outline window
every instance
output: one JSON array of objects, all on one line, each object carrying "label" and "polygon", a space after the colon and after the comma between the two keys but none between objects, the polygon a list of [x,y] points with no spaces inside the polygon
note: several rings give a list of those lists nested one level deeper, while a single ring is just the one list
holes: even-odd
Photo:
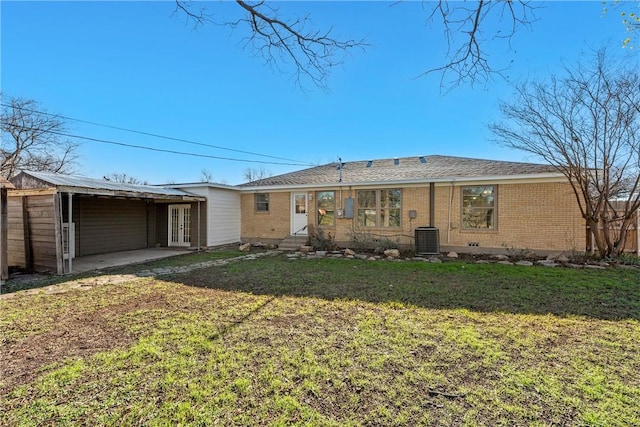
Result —
[{"label": "window", "polygon": [[318,216],[317,221],[318,226],[331,226],[335,225],[335,191],[325,191],[323,192],[318,192],[316,197],[317,197]]},{"label": "window", "polygon": [[294,199],[295,213],[298,214],[307,214],[307,198],[306,194],[296,194],[294,195]]},{"label": "window", "polygon": [[254,195],[255,197],[255,210],[259,212],[268,212],[269,210],[269,195],[266,193],[258,193]]},{"label": "window", "polygon": [[471,187],[462,187],[462,220],[463,228],[468,229],[481,229],[490,230],[495,229],[495,198],[496,190],[495,186],[475,186]]},{"label": "window", "polygon": [[383,190],[365,190],[357,191],[357,216],[358,226],[363,227],[400,227],[401,223],[401,189],[385,189]]}]

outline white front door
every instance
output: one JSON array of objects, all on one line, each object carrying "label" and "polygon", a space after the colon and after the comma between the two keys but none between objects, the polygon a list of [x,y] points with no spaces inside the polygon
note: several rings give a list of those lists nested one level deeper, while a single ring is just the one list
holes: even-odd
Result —
[{"label": "white front door", "polygon": [[190,214],[191,206],[187,204],[188,205],[169,205],[169,218],[168,225],[169,223],[168,236],[168,246],[182,246],[189,247],[191,244],[191,216]]},{"label": "white front door", "polygon": [[308,222],[307,217],[308,208],[307,203],[307,193],[292,193],[292,207],[291,235],[307,235],[307,227]]}]

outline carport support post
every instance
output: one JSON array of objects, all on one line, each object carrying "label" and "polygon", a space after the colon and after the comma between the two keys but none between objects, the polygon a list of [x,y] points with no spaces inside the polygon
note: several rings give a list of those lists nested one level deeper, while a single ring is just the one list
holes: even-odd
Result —
[{"label": "carport support post", "polygon": [[71,250],[72,244],[71,240],[73,236],[71,236],[72,212],[72,201],[73,193],[68,193],[68,204],[67,227],[67,236],[68,268],[68,273],[72,273],[72,255]]},{"label": "carport support post", "polygon": [[198,229],[197,240],[198,250],[202,249],[201,248],[201,240],[200,242],[201,236],[201,229],[200,231],[201,225],[200,213],[201,205],[200,207],[200,202],[198,199],[197,206],[197,215]]},{"label": "carport support post", "polygon": [[7,237],[8,229],[7,220],[8,222],[7,198],[7,189],[0,185],[0,285],[4,285],[4,281],[8,279],[8,239]]}]

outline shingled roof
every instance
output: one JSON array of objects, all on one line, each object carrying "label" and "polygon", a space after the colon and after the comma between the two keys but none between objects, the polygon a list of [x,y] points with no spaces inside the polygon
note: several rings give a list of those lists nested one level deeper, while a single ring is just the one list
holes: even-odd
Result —
[{"label": "shingled roof", "polygon": [[341,166],[336,162],[276,176],[243,184],[239,187],[296,186],[342,184],[393,183],[438,182],[467,179],[497,178],[547,176],[561,176],[558,170],[550,165],[477,159],[447,156],[432,155],[387,159],[344,162]]}]

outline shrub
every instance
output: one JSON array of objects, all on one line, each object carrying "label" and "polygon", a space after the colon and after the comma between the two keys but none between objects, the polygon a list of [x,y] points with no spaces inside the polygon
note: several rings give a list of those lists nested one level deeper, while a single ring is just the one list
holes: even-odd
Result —
[{"label": "shrub", "polygon": [[380,254],[384,253],[385,250],[390,249],[399,249],[399,242],[397,238],[396,241],[394,241],[388,238],[381,238],[376,241],[375,242],[375,247],[374,251],[376,254]]},{"label": "shrub", "polygon": [[640,259],[638,256],[631,254],[624,254],[624,253],[614,257],[605,257],[604,261],[611,263],[626,265],[640,265]]},{"label": "shrub", "polygon": [[358,251],[362,251],[369,250],[375,247],[375,241],[374,237],[371,233],[367,232],[357,232],[352,230],[349,234],[350,247]]},{"label": "shrub", "polygon": [[321,250],[327,251],[336,250],[337,246],[335,242],[335,237],[329,232],[325,235],[324,230],[318,227],[310,226],[309,229],[309,243],[316,251]]}]

